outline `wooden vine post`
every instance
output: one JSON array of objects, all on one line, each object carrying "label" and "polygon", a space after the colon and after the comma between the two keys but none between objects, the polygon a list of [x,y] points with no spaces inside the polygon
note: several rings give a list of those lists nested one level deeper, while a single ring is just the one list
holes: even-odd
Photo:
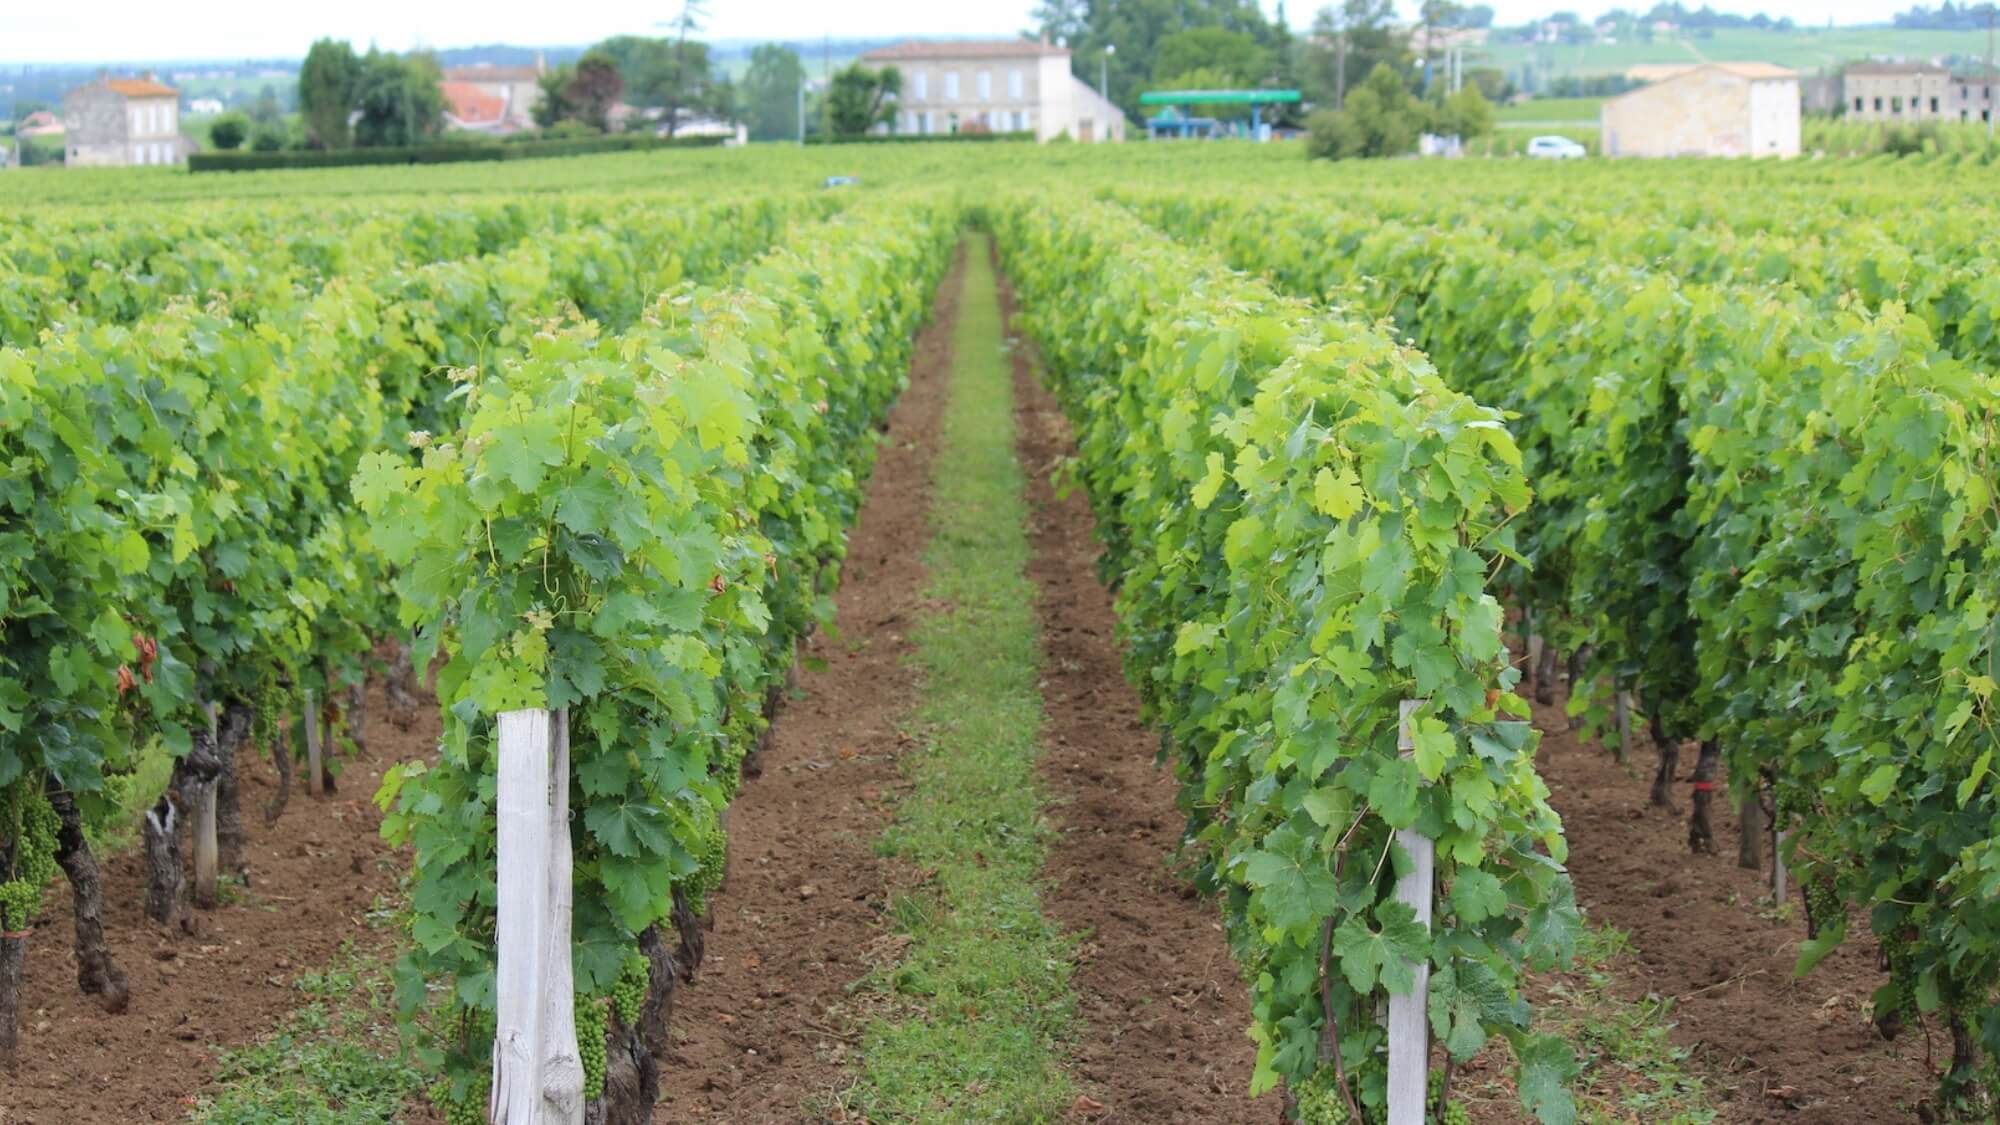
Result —
[{"label": "wooden vine post", "polygon": [[[217,801],[217,781],[210,779],[201,784],[196,792],[193,827],[194,902],[203,909],[215,909],[219,900],[218,870]],[[205,708],[211,742],[218,738],[218,710],[215,703],[206,703]]]},{"label": "wooden vine post", "polygon": [[307,794],[318,794],[321,790],[322,762],[322,748],[317,691],[308,687],[304,693],[304,730],[307,747],[307,770],[305,785]]},{"label": "wooden vine post", "polygon": [[497,1022],[488,1117],[493,1125],[578,1125],[582,1122],[584,1074],[576,1036],[571,958],[572,872],[569,828],[567,711],[535,710],[508,711],[498,715],[497,866]]},{"label": "wooden vine post", "polygon": [[[1390,994],[1388,1004],[1388,1068],[1387,1091],[1388,1125],[1423,1125],[1426,1119],[1429,1054],[1427,1008],[1429,962],[1427,958],[1410,964],[1414,982],[1408,995]],[[1410,858],[1410,869],[1396,881],[1396,899],[1414,910],[1418,922],[1429,931],[1433,908],[1434,868],[1434,841],[1413,828],[1397,830],[1396,843]],[[1404,700],[1399,707],[1398,749],[1405,758],[1414,754],[1412,717],[1422,701]]]}]

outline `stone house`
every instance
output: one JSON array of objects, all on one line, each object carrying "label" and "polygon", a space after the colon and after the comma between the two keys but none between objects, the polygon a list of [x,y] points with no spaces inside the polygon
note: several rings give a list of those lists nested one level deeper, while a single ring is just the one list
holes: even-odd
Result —
[{"label": "stone house", "polygon": [[946,135],[974,128],[997,133],[1032,133],[1041,142],[1063,135],[1082,142],[1125,140],[1127,122],[1122,110],[1072,73],[1070,49],[1030,40],[907,42],[865,53],[859,61],[872,68],[896,67],[903,80],[893,123],[877,130],[895,134]]},{"label": "stone house", "polygon": [[2000,77],[1982,74],[1953,76],[1948,86],[1945,104],[1945,119],[1963,122],[1990,122],[1995,109],[1996,89],[2000,89]]},{"label": "stone house", "polygon": [[445,69],[441,86],[448,103],[467,105],[475,93],[482,99],[497,99],[500,106],[499,123],[488,127],[492,131],[516,131],[534,127],[533,112],[542,95],[540,80],[547,71],[545,59],[539,52],[533,65],[508,65],[476,64]]},{"label": "stone house", "polygon": [[1608,156],[1797,156],[1800,151],[1800,89],[1796,72],[1767,63],[1705,63],[1606,101],[1600,110],[1602,149]]},{"label": "stone house", "polygon": [[161,84],[151,74],[139,79],[115,79],[103,76],[64,95],[65,162],[72,166],[166,165],[181,163],[193,145],[179,131],[179,94],[174,88]]},{"label": "stone house", "polygon": [[1848,66],[1842,74],[1843,111],[1850,120],[1905,122],[1956,120],[1958,115],[1950,108],[1953,80],[1948,68],[1927,63],[1864,62]]}]

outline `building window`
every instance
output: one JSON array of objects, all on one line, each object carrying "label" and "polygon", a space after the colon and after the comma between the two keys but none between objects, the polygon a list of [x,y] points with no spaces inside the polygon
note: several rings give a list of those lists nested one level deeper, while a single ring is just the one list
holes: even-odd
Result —
[{"label": "building window", "polygon": [[976,78],[977,92],[980,100],[991,100],[991,73],[987,71],[979,71]]},{"label": "building window", "polygon": [[1008,77],[1008,96],[1013,99],[1021,99],[1024,95],[1024,75],[1022,70],[1017,68],[1010,71]]},{"label": "building window", "polygon": [[1864,111],[1864,99],[1857,95],[1853,100],[1853,110],[1857,113]]},{"label": "building window", "polygon": [[927,88],[927,72],[917,71],[913,77],[913,101],[926,101],[928,97]]},{"label": "building window", "polygon": [[1929,110],[1933,113],[1939,112],[1939,99],[1934,96],[1929,99]]},{"label": "building window", "polygon": [[1014,111],[1011,115],[1011,131],[1017,132],[1021,132],[1025,130],[1024,115],[1021,111]]},{"label": "building window", "polygon": [[1899,96],[1893,96],[1891,99],[1891,106],[1892,112],[1900,114],[1903,110],[1903,99]]},{"label": "building window", "polygon": [[959,97],[959,76],[957,72],[953,71],[944,73],[944,101],[956,101]]},{"label": "building window", "polygon": [[1880,96],[1876,96],[1873,100],[1873,107],[1874,111],[1880,113],[1883,109],[1883,100]]},{"label": "building window", "polygon": [[956,112],[948,113],[947,124],[949,134],[957,134],[959,131],[959,116]]}]

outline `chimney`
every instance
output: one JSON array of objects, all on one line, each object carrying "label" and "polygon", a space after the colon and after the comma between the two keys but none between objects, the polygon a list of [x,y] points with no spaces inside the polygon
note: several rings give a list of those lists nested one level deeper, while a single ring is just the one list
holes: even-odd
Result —
[{"label": "chimney", "polygon": [[144,79],[150,82],[153,81],[157,81],[157,71],[149,69],[144,72]]}]

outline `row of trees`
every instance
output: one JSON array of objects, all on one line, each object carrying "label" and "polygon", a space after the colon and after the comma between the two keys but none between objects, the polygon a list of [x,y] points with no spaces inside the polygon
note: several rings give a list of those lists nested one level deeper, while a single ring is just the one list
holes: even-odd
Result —
[{"label": "row of trees", "polygon": [[299,101],[308,146],[326,149],[411,145],[435,137],[442,129],[444,102],[439,86],[442,74],[434,58],[427,54],[396,55],[371,48],[366,55],[357,55],[346,41],[322,39],[312,44],[299,75]]}]

